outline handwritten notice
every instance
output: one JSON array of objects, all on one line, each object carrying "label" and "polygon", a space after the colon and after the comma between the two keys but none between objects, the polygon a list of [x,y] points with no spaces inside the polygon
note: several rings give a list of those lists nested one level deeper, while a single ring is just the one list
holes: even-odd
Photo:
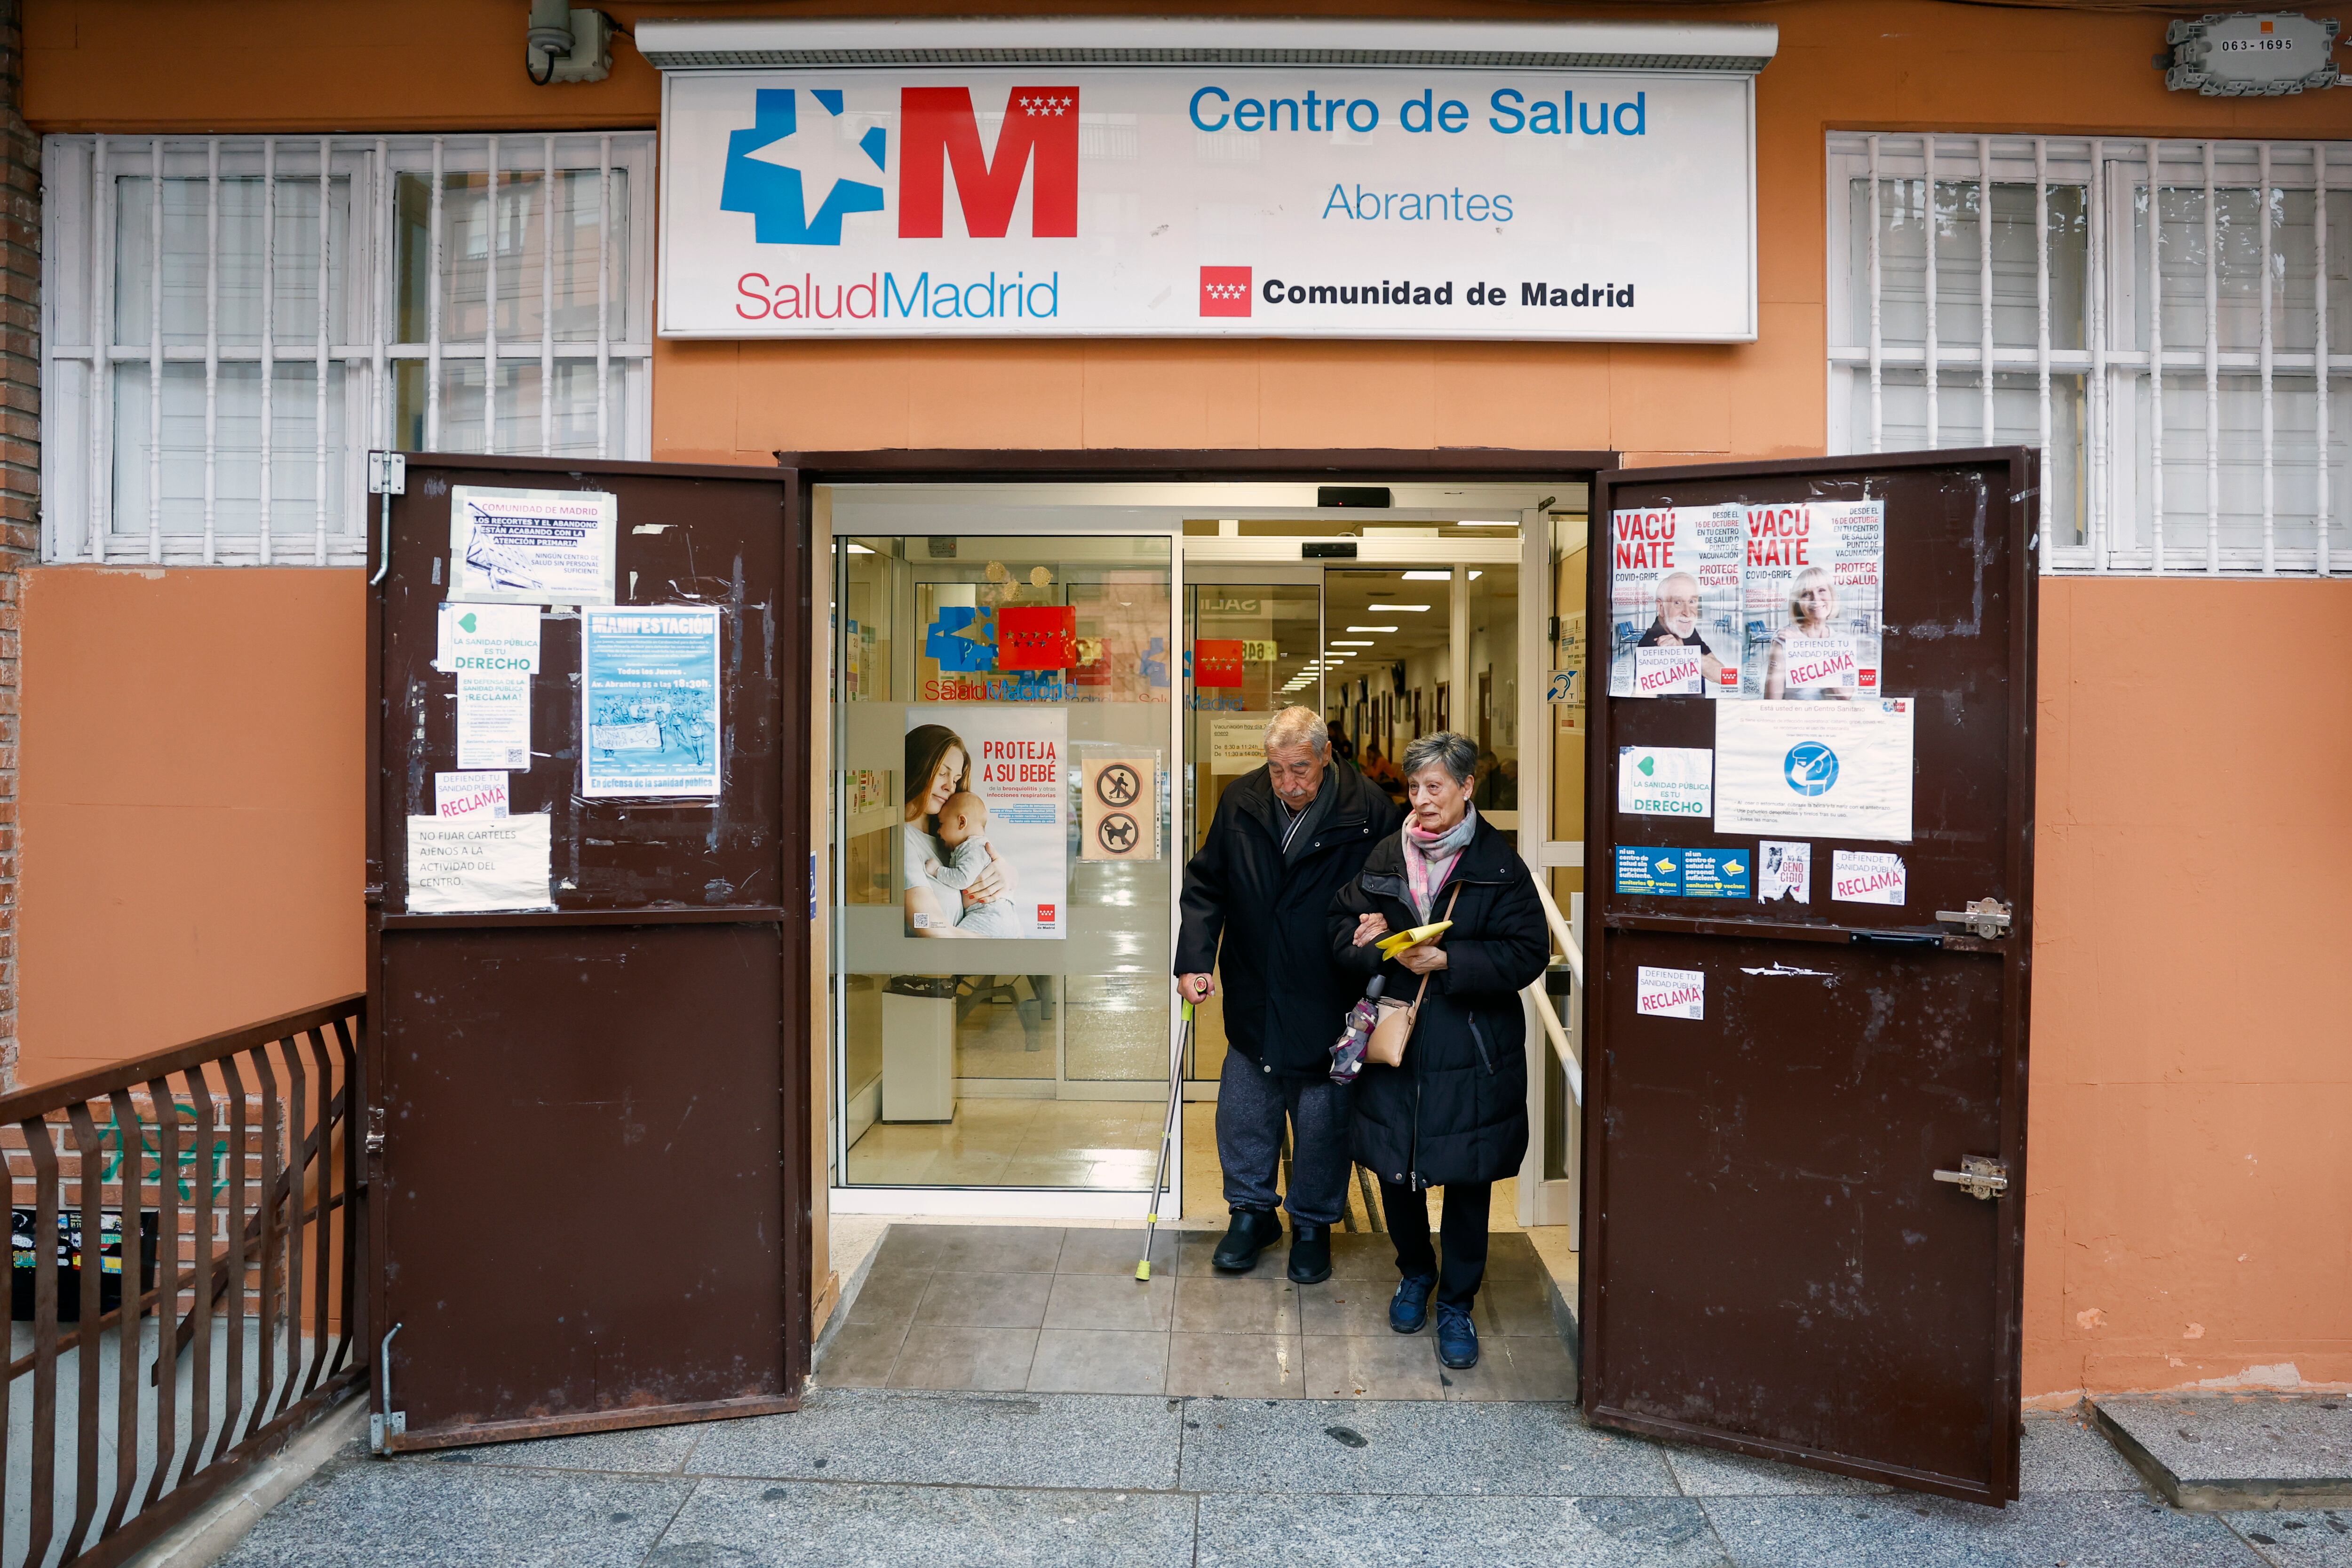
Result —
[{"label": "handwritten notice", "polygon": [[520,771],[530,767],[530,679],[528,675],[501,673],[457,675],[457,762],[458,770]]},{"label": "handwritten notice", "polygon": [[1646,698],[1702,694],[1704,690],[1702,654],[1697,648],[1656,646],[1634,647],[1632,696]]},{"label": "handwritten notice", "polygon": [[1637,966],[1637,1011],[1639,1015],[1699,1020],[1704,1018],[1705,975],[1703,972],[1661,967]]},{"label": "handwritten notice", "polygon": [[507,817],[509,814],[509,774],[502,771],[436,773],[436,816],[442,820],[478,817]]},{"label": "handwritten notice", "polygon": [[1836,850],[1832,852],[1832,899],[1836,900],[1896,906],[1905,904],[1906,894],[1906,870],[1901,856],[1891,853]]},{"label": "handwritten notice", "polygon": [[477,817],[447,822],[436,817],[411,816],[407,824],[407,913],[456,913],[552,908],[550,893],[550,816],[539,813],[521,816]]}]

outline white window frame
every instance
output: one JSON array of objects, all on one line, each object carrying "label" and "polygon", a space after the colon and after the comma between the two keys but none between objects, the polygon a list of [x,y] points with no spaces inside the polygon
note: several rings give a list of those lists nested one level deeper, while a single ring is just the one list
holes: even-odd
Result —
[{"label": "white window frame", "polygon": [[[2348,476],[2323,459],[2316,471],[2316,513],[2286,520],[2313,529],[2309,545],[2281,542],[2273,482],[2274,373],[2315,385],[2315,443],[2325,455],[2332,439],[2328,391],[2352,383],[2352,343],[2329,343],[2327,260],[2352,245],[2352,234],[2328,234],[2325,196],[2315,202],[2315,348],[2282,350],[2272,343],[2269,275],[2264,275],[2260,350],[2221,350],[2216,324],[2217,285],[2209,251],[2202,342],[2136,347],[2135,311],[2150,280],[2135,258],[2135,225],[2159,221],[2136,216],[2136,196],[2154,157],[2161,187],[2203,186],[2210,235],[2215,188],[2255,181],[2261,189],[2352,190],[2352,142],[1832,132],[1827,135],[1827,434],[1831,452],[1853,450],[1860,406],[1869,410],[1867,450],[1880,449],[1884,372],[1937,366],[1927,398],[1930,446],[1993,445],[1992,375],[2024,373],[2038,376],[2041,447],[2052,442],[2052,374],[2084,377],[2081,540],[2044,542],[2043,570],[2055,573],[2341,575],[2352,573],[2352,535],[2341,540]],[[1929,177],[1940,182],[2030,184],[2036,187],[2038,343],[2026,348],[1994,345],[1991,227],[1981,224],[1981,331],[1976,341],[1937,342],[1935,310],[1927,311],[1925,345],[1887,343],[1880,331],[1878,247],[1872,236],[1861,276],[1852,274],[1851,183],[1869,180],[1874,215],[1880,181]],[[2204,527],[2165,538],[2162,384],[2151,394],[2158,426],[2143,455],[2137,421],[2154,358],[2168,374],[2204,377]],[[2220,376],[2260,376],[2263,524],[2260,546],[2224,545],[2221,539]],[[2069,351],[2051,346],[2047,192],[2057,185],[2086,186],[2085,346]],[[1931,243],[1925,275],[1933,300],[1937,265]],[[1854,342],[1857,318],[1868,321],[1867,341]]]},{"label": "white window frame", "polygon": [[[393,445],[397,370],[410,361],[426,364],[425,450],[441,450],[441,366],[450,361],[536,362],[541,368],[541,450],[552,437],[553,365],[560,360],[597,365],[597,456],[641,459],[650,456],[655,134],[649,131],[560,133],[199,137],[51,136],[44,139],[42,546],[44,561],[194,564],[358,565],[365,558],[365,452]],[[114,343],[115,179],[148,177],[160,164],[167,178],[350,181],[352,254],[341,259],[344,342],[331,341],[325,309],[315,338],[277,342],[265,305],[261,344],[223,344],[214,326],[202,344],[164,344],[157,309],[149,344]],[[623,173],[630,205],[625,244],[612,240],[614,203],[599,202],[597,338],[591,342],[553,337],[553,245],[543,243],[540,276],[499,280],[493,246],[486,335],[459,341],[442,336],[442,179],[432,180],[434,267],[425,342],[394,342],[396,176],[492,171],[507,176],[598,170],[600,195]],[[223,447],[206,438],[207,513],[201,531],[165,531],[159,483],[150,480],[150,525],[144,535],[106,526],[114,507],[113,383],[93,370],[100,355],[114,371],[189,362],[206,365],[206,426],[212,426],[221,363],[263,363],[260,515],[228,521],[210,500],[213,463]],[[318,490],[309,530],[297,532],[271,515],[271,416],[278,405],[273,368],[293,363],[316,368]],[[541,295],[542,332],[518,342],[497,338],[496,307],[507,286]],[[343,368],[346,404],[341,444],[341,484],[329,496],[328,366]],[[271,278],[276,201],[265,199],[263,279]],[[486,405],[482,450],[496,450],[499,420]],[[625,267],[630,298],[613,299],[617,267]],[[162,462],[151,426],[151,473]],[[329,268],[328,246],[320,245],[321,284]],[[541,202],[541,223],[551,221],[553,203]]]}]

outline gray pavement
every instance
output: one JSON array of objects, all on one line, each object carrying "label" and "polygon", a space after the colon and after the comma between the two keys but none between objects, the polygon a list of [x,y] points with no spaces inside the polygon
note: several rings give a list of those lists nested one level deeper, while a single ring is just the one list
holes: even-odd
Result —
[{"label": "gray pavement", "polygon": [[1954,1503],[1769,1463],[1599,1432],[1561,1404],[1234,1399],[814,1388],[797,1415],[373,1459],[349,1450],[268,1517],[225,1563],[235,1568],[473,1564],[485,1568],[745,1568],[775,1563],[1150,1566],[1475,1564],[1479,1567],[1969,1565],[2352,1568],[2352,1510],[2191,1515],[2155,1501],[2106,1441],[2070,1415],[2028,1415],[2021,1502],[2001,1510]]}]

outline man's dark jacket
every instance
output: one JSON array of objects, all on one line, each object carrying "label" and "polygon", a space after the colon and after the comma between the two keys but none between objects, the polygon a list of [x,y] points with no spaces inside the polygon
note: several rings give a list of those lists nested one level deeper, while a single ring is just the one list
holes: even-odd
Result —
[{"label": "man's dark jacket", "polygon": [[1356,878],[1374,845],[1397,832],[1402,815],[1386,795],[1356,770],[1334,761],[1328,767],[1310,819],[1300,829],[1307,840],[1285,858],[1283,819],[1266,769],[1262,766],[1226,787],[1202,847],[1187,865],[1174,973],[1208,973],[1216,965],[1223,936],[1223,1025],[1230,1047],[1275,1075],[1320,1077],[1328,1070],[1328,1051],[1362,983],[1341,973],[1332,962],[1326,921],[1335,891]]}]

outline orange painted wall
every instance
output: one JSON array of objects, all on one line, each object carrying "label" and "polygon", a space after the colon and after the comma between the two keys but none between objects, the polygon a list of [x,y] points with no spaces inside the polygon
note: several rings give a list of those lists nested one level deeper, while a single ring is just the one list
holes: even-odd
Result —
[{"label": "orange painted wall", "polygon": [[29,1084],[362,989],[364,602],[359,571],[249,568],[210,572],[54,566],[26,572],[22,594],[22,858],[19,940],[20,1075]]},{"label": "orange painted wall", "polygon": [[[2316,690],[2281,689],[2225,637],[2182,638],[2180,626],[2293,626],[2327,669],[2352,658],[2352,584],[2052,580],[2044,584],[2039,938],[2034,1013],[2025,1384],[2027,1393],[2188,1384],[2290,1363],[2305,1381],[2352,1381],[2352,1061],[2344,1051],[2352,919],[2330,894],[2352,877],[2340,809],[2352,763],[2352,710]],[[1640,459],[1818,453],[1823,447],[1823,135],[1829,128],[2352,138],[2352,91],[2273,100],[2209,100],[2164,91],[2147,59],[2161,45],[2162,18],[1872,0],[1797,0],[1768,6],[1658,5],[1654,16],[1777,23],[1780,55],[1759,80],[1761,341],[1729,347],[1235,342],[656,345],[654,416],[656,457],[764,463],[772,449],[911,446],[1615,447]],[[21,1028],[28,1076],[236,1022],[358,984],[361,588],[352,572],[109,573],[52,568],[35,574],[25,610]],[[419,0],[394,8],[341,0],[26,0],[26,116],[38,129],[121,132],[652,126],[657,79],[623,43],[613,79],[593,87],[535,89],[520,75],[521,1]],[[1468,0],[1449,6],[1293,1],[1257,13],[1632,17],[1635,9]],[[260,622],[278,656],[246,691],[224,680]],[[616,16],[776,13],[776,5],[613,4]],[[1066,8],[1165,14],[1148,1]]]}]

